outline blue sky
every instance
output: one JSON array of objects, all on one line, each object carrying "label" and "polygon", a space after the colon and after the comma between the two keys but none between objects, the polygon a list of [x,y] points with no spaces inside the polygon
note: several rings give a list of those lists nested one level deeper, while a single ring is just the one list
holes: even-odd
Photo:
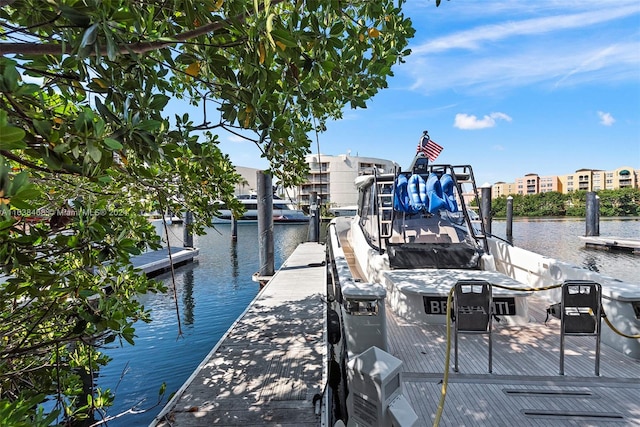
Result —
[{"label": "blue sky", "polygon": [[[405,12],[412,20],[417,31],[410,44],[413,53],[404,64],[397,65],[388,87],[370,101],[367,109],[345,109],[343,120],[329,123],[327,132],[319,135],[320,153],[334,155],[350,152],[354,155],[391,159],[406,167],[413,157],[418,140],[424,129],[444,148],[437,163],[472,164],[478,183],[513,182],[515,178],[532,172],[541,176],[568,174],[582,168],[611,170],[625,165],[640,170],[640,0],[492,0],[488,1],[458,0],[444,1],[436,9],[434,0],[411,0],[405,6]],[[221,135],[221,147],[237,165],[258,168],[267,167],[256,148],[227,135]]]}]

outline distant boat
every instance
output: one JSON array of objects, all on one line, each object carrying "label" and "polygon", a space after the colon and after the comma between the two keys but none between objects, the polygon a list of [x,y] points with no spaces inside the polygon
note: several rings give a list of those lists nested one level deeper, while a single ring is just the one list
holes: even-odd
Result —
[{"label": "distant boat", "polygon": [[[277,196],[273,196],[273,210],[272,214],[274,223],[305,223],[309,221],[309,217],[302,210],[294,208],[296,207]],[[258,213],[258,203],[256,194],[249,195],[240,195],[236,198],[245,206],[245,212],[242,217],[237,219],[238,223],[257,223]],[[215,217],[212,222],[214,224],[222,224],[231,222],[232,213],[223,203],[219,209],[220,215]]]}]

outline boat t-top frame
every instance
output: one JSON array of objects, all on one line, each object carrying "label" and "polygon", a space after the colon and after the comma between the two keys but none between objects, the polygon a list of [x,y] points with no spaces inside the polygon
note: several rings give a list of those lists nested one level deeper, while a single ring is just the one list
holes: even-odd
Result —
[{"label": "boat t-top frame", "polygon": [[[467,203],[469,199],[473,200],[475,206],[480,207],[480,198],[472,167],[468,165],[428,164],[428,158],[422,153],[418,153],[415,157],[409,170],[405,171],[397,170],[392,174],[380,174],[374,167],[373,174],[373,185],[375,193],[377,219],[380,239],[385,241],[385,245],[379,244],[378,249],[382,254],[392,235],[395,221],[403,219],[407,216],[406,212],[397,211],[394,207],[394,198],[397,191],[396,187],[400,174],[408,177],[412,175],[419,175],[425,182],[432,173],[439,179],[446,175],[451,177],[456,192],[455,196],[459,213],[464,219],[468,233],[475,241],[488,255],[489,251],[482,209],[478,209],[477,215],[473,215]],[[465,192],[465,185],[471,185],[470,190]],[[425,210],[422,214],[429,215]]]}]

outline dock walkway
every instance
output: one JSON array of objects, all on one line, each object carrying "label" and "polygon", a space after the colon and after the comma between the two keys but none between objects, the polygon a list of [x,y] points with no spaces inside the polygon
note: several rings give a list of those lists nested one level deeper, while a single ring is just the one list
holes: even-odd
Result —
[{"label": "dock walkway", "polygon": [[171,259],[170,261],[168,248],[165,247],[158,250],[150,251],[131,257],[131,264],[142,271],[148,276],[154,276],[170,270],[171,266],[171,261],[173,261],[173,266],[176,267],[192,262],[199,253],[199,249],[195,248],[171,247]]},{"label": "dock walkway", "polygon": [[595,236],[579,236],[584,242],[586,247],[607,250],[633,252],[631,253],[640,254],[640,239],[627,238],[621,237],[615,237],[611,236],[607,237]]},{"label": "dock walkway", "polygon": [[326,318],[326,283],[325,246],[317,243],[304,243],[299,246],[222,338],[196,370],[154,420],[150,426],[181,427],[224,425],[263,426],[267,425],[290,426],[320,425],[320,416],[316,413],[313,403],[313,395],[320,394],[326,381],[323,367],[326,363],[325,331]]}]

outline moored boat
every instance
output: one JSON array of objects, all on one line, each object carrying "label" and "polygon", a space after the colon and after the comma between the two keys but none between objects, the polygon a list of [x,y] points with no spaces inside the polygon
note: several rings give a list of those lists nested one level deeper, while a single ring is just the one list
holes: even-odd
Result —
[{"label": "moored boat", "polygon": [[[273,200],[272,214],[274,223],[286,224],[287,223],[305,223],[309,221],[309,217],[302,210],[298,209],[290,203],[274,195]],[[239,224],[246,224],[257,223],[258,217],[258,200],[254,193],[249,195],[241,195],[237,196],[238,201],[245,207],[245,213],[237,220]],[[232,218],[232,213],[223,203],[219,208],[220,215],[213,219],[213,224],[219,224],[230,223]]]},{"label": "moored boat", "polygon": [[[640,422],[637,405],[640,389],[637,385],[626,389],[632,397],[615,398],[606,385],[627,387],[627,378],[640,378],[640,287],[510,245],[485,231],[482,210],[472,211],[470,205],[481,206],[471,165],[430,164],[427,154],[419,151],[407,171],[360,176],[355,183],[359,191],[358,213],[352,218],[337,217],[330,223],[327,241],[330,281],[329,327],[330,381],[328,425],[427,425],[440,423],[449,375],[449,348],[455,347],[454,382],[487,391],[485,396],[470,395],[460,388],[453,408],[443,422],[448,425],[533,425],[546,417],[559,425],[620,420],[634,424]],[[565,396],[560,378],[565,378],[565,354],[570,354],[572,386],[589,387],[591,378],[608,378],[604,386],[596,382],[589,393],[603,395],[601,410],[594,410],[591,402],[554,400],[554,410],[548,410],[548,403],[538,397],[509,404],[509,393],[523,392],[522,387],[539,387],[542,395]],[[459,364],[458,356],[458,338],[471,351]],[[588,370],[574,371],[577,362],[595,365]],[[604,376],[600,372],[600,352],[607,367]],[[506,384],[499,393],[490,392],[496,383]],[[480,398],[486,407],[470,410]],[[421,146],[431,143],[425,133]],[[434,358],[442,371],[433,371]]]}]

